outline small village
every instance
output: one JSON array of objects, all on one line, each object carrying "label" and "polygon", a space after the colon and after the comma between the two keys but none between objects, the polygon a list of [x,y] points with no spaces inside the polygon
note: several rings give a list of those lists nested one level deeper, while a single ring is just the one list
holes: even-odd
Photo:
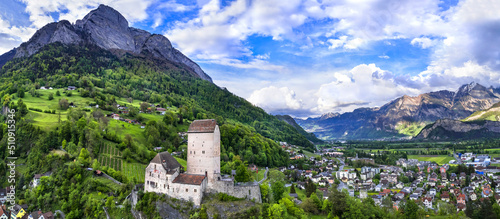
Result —
[{"label": "small village", "polygon": [[[323,199],[328,199],[328,188],[333,184],[337,185],[338,190],[346,192],[349,196],[364,199],[370,196],[377,205],[387,207],[392,206],[395,210],[399,209],[401,202],[408,200],[413,200],[423,208],[432,211],[437,211],[443,203],[454,205],[457,212],[466,210],[467,203],[472,201],[487,202],[494,199],[496,203],[500,203],[500,168],[489,164],[500,162],[500,158],[492,158],[488,155],[468,153],[462,153],[453,154],[458,160],[452,160],[447,164],[438,165],[437,163],[428,161],[420,161],[416,159],[398,159],[395,165],[381,165],[375,164],[374,160],[369,158],[347,157],[340,151],[344,148],[323,149],[314,156],[308,156],[296,152],[299,148],[282,142],[282,147],[290,153],[291,160],[304,159],[309,165],[309,169],[301,169],[294,165],[287,167],[281,167],[280,171],[285,173],[295,172],[300,175],[299,180],[293,183],[300,189],[305,189],[306,182],[310,180],[317,185],[319,190],[323,192]],[[345,165],[353,162],[362,163],[362,167],[354,168]],[[300,204],[297,194],[289,194],[295,198],[295,202]]]}]

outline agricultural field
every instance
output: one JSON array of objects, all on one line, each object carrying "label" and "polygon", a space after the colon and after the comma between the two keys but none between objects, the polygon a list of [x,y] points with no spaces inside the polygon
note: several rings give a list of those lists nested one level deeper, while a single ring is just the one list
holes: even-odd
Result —
[{"label": "agricultural field", "polygon": [[136,163],[129,163],[124,161],[123,164],[123,168],[122,173],[130,178],[128,179],[131,180],[135,179],[137,183],[144,183],[145,174],[145,170],[147,166],[148,165]]},{"label": "agricultural field", "polygon": [[450,160],[454,160],[456,158],[446,155],[408,155],[408,159],[416,159],[420,161],[428,161],[435,162],[440,165],[449,163]]}]

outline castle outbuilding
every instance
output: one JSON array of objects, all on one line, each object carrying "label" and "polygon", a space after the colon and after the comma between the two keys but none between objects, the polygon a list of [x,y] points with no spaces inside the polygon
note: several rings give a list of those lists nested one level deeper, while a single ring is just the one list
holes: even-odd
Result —
[{"label": "castle outbuilding", "polygon": [[149,192],[153,192],[165,194],[172,197],[191,201],[199,207],[203,198],[204,193],[225,193],[237,197],[251,199],[261,203],[260,186],[256,182],[235,185],[234,179],[230,177],[222,177],[220,170],[220,131],[216,121],[213,119],[195,120],[190,126],[188,130],[187,165],[186,172],[181,174],[181,166],[175,158],[167,152],[158,153],[146,168],[144,191]]}]

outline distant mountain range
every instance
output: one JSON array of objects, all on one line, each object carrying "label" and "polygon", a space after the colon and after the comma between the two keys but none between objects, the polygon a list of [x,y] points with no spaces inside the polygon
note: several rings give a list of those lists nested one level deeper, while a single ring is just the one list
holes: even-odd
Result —
[{"label": "distant mountain range", "polygon": [[500,101],[500,94],[499,90],[492,87],[488,88],[476,83],[471,83],[462,86],[455,92],[445,90],[434,92],[426,93],[415,97],[405,96],[400,97],[380,107],[372,108],[360,108],[350,112],[341,114],[335,113],[329,113],[316,118],[300,119],[295,119],[299,125],[307,131],[312,132],[321,139],[328,140],[353,139],[361,139],[398,138],[409,136],[416,136],[426,125],[442,119],[460,120],[465,118],[476,112],[490,108],[496,103]]}]

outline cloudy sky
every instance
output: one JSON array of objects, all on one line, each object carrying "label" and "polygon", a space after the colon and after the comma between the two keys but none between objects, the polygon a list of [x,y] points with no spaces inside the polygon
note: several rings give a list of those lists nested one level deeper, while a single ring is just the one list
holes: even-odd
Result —
[{"label": "cloudy sky", "polygon": [[131,26],[162,34],[169,38],[176,48],[200,64],[219,86],[223,87],[274,114],[288,114],[298,117],[314,116],[329,112],[347,112],[359,107],[379,106],[402,95],[412,95],[444,89],[455,90],[461,85],[474,81],[487,86],[500,86],[500,1],[496,0],[273,0],[238,0],[232,1],[210,0],[91,0],[82,1],[68,0],[2,0],[0,7],[0,54],[5,52],[28,40],[35,31],[48,23],[64,19],[74,22],[102,3],[115,8],[127,18]]}]

